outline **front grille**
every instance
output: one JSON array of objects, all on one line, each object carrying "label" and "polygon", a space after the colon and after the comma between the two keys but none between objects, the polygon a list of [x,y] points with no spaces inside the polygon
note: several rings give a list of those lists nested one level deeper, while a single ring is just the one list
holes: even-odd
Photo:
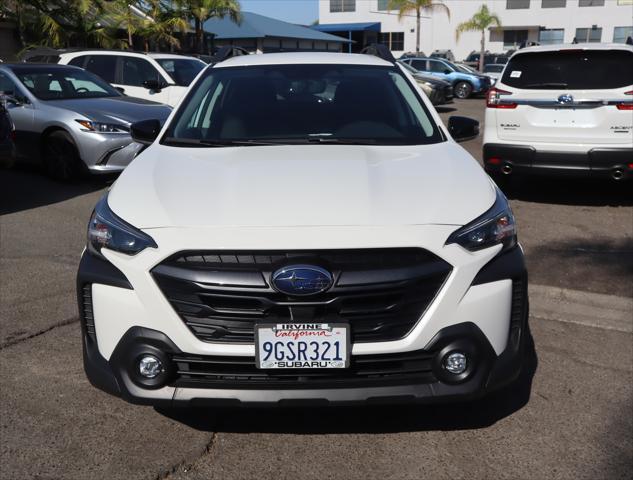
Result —
[{"label": "front grille", "polygon": [[342,370],[300,370],[274,371],[256,369],[254,357],[206,356],[198,356],[186,354],[173,355],[172,359],[177,369],[177,374],[171,385],[177,387],[204,388],[276,388],[299,389],[311,388],[364,387],[419,383],[431,383],[436,381],[432,368],[432,352],[416,351],[407,353],[352,356],[350,368]]},{"label": "front grille", "polygon": [[93,311],[92,296],[92,284],[86,284],[82,287],[81,294],[81,314],[87,336],[94,342],[96,342],[96,334]]},{"label": "front grille", "polygon": [[[181,318],[198,339],[209,342],[232,343],[254,343],[254,323],[323,322],[349,322],[353,343],[388,341],[402,338],[411,330],[438,292],[452,269],[449,264],[427,251],[415,248],[394,249],[269,252],[186,252],[170,257],[153,269],[152,274],[164,294]],[[328,269],[334,276],[334,286],[324,293],[307,297],[290,297],[271,288],[271,276],[277,269],[289,264],[312,264]]]}]

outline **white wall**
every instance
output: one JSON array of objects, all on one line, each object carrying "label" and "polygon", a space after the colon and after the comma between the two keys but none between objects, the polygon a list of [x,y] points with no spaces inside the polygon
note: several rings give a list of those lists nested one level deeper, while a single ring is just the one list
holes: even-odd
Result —
[{"label": "white wall", "polygon": [[[436,49],[451,49],[457,60],[462,60],[473,50],[480,51],[480,33],[464,33],[457,42],[455,38],[455,29],[458,24],[469,19],[484,2],[491,10],[499,16],[504,27],[526,27],[530,32],[530,40],[538,40],[538,27],[564,29],[564,42],[568,43],[573,40],[577,28],[590,28],[593,24],[602,27],[602,42],[609,42],[613,41],[613,31],[616,26],[633,26],[633,6],[630,0],[606,0],[604,6],[588,7],[579,7],[578,0],[567,0],[565,8],[541,8],[541,0],[530,0],[530,9],[506,10],[506,0],[443,0],[451,11],[450,21],[444,13],[425,13],[421,25],[421,48],[427,55]],[[406,17],[399,21],[396,12],[378,12],[377,7],[378,0],[356,0],[356,12],[329,12],[330,0],[319,0],[319,20],[320,24],[364,22],[381,22],[381,31],[386,32],[405,32],[405,51],[415,51],[415,17]],[[490,41],[490,32],[486,32],[486,48],[492,52],[504,52],[502,36],[493,32],[492,39],[501,41]],[[403,52],[394,52],[396,55]]]}]

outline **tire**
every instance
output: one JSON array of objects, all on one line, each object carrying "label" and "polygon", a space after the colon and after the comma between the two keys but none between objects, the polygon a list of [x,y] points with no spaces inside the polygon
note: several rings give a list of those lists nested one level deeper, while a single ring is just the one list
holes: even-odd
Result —
[{"label": "tire", "polygon": [[467,82],[463,81],[455,84],[454,89],[454,95],[461,99],[466,99],[472,94],[473,88],[471,84]]},{"label": "tire", "polygon": [[42,159],[44,168],[48,176],[58,181],[67,182],[77,179],[80,172],[79,166],[80,162],[78,151],[70,135],[64,131],[59,130],[51,133],[44,139],[42,150]]}]

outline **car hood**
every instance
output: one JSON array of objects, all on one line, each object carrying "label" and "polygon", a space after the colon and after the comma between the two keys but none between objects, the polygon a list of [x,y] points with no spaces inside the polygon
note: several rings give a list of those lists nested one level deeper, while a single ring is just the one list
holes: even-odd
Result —
[{"label": "car hood", "polygon": [[58,100],[50,103],[56,107],[73,111],[88,118],[93,121],[100,122],[113,122],[128,124],[141,120],[156,119],[164,121],[169,115],[172,108],[166,105],[137,98],[122,96],[116,97]]},{"label": "car hood", "polygon": [[153,144],[124,171],[110,191],[108,202],[114,213],[138,228],[228,226],[315,226],[465,224],[486,211],[495,202],[494,186],[481,167],[462,147],[450,141],[424,146],[354,146],[348,145],[262,146],[207,148],[179,148]]},{"label": "car hood", "polygon": [[445,81],[428,75],[425,75],[417,73],[416,74],[412,76],[418,80],[419,80],[427,82],[437,86],[442,87],[450,86],[450,82]]}]

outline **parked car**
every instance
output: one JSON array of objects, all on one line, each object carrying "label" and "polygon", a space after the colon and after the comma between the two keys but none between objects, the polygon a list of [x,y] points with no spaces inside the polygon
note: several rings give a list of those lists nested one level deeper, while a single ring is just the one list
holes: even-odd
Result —
[{"label": "parked car", "polygon": [[505,64],[485,64],[484,67],[484,74],[492,78],[493,84],[497,82],[500,77],[502,72],[505,67]]},{"label": "parked car", "polygon": [[398,64],[410,73],[430,100],[433,105],[440,105],[451,102],[453,98],[453,88],[451,84],[445,81],[433,77],[429,75],[424,75],[406,63],[398,60]]},{"label": "parked car", "polygon": [[432,58],[441,58],[454,63],[455,59],[454,55],[450,49],[446,50],[436,50],[429,56]]},{"label": "parked car", "polygon": [[406,58],[401,61],[407,63],[420,72],[425,73],[449,82],[453,86],[454,94],[458,98],[463,99],[467,98],[474,94],[486,93],[491,85],[491,81],[490,77],[480,74],[466,73],[450,62],[437,58]]},{"label": "parked car", "polygon": [[141,149],[142,145],[132,142],[129,130],[130,123],[149,118],[157,118],[164,122],[171,110],[170,106],[125,96],[98,77],[77,67],[51,64],[0,64],[0,89],[7,97],[7,106],[16,128],[15,139],[17,161],[41,163],[49,175],[60,180],[70,180],[83,170],[93,173],[121,172]]},{"label": "parked car", "polygon": [[205,62],[197,58],[180,55],[159,53],[146,53],[123,51],[97,50],[86,50],[62,53],[59,54],[59,63],[82,67],[100,77],[129,96],[140,98],[175,106],[182,96],[191,82],[206,66]]},{"label": "parked car", "polygon": [[0,168],[7,168],[12,166],[14,162],[14,145],[13,141],[15,136],[15,129],[13,123],[6,107],[6,100],[3,94],[0,94]]},{"label": "parked car", "polygon": [[500,180],[505,176],[529,173],[572,175],[600,175],[619,180],[633,177],[633,47],[622,44],[577,44],[531,47],[520,50],[511,58],[495,88],[491,89],[488,95],[485,119],[484,157],[485,169]]},{"label": "parked car", "polygon": [[233,57],[203,71],[163,130],[155,120],[132,125],[135,140],[152,143],[119,177],[94,210],[77,278],[85,370],[93,385],[135,403],[158,405],[234,405],[353,404],[361,402],[442,402],[479,397],[514,380],[520,373],[527,330],[527,284],[523,256],[508,201],[470,154],[455,142],[476,137],[479,123],[464,117],[450,117],[448,127],[396,62],[370,55],[304,52]]},{"label": "parked car", "polygon": [[[504,53],[498,53],[494,54],[487,51],[484,56],[484,64],[506,64],[514,50]],[[463,62],[464,63],[475,68],[479,67],[480,52],[474,52],[473,50]]]},{"label": "parked car", "polygon": [[416,53],[414,52],[406,52],[401,55],[399,59],[401,60],[409,58],[425,58],[428,56],[423,52]]}]

